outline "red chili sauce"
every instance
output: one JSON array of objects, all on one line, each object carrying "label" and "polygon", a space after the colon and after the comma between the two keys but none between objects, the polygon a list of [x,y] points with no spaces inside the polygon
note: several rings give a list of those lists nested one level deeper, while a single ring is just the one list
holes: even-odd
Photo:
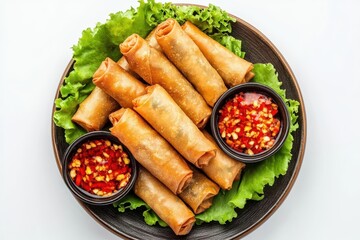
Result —
[{"label": "red chili sauce", "polygon": [[101,139],[99,140],[94,140],[84,143],[78,148],[69,165],[70,175],[75,184],[90,193],[100,196],[109,196],[125,186],[128,183],[131,176],[130,160],[127,154],[123,151],[122,146],[112,143],[108,140]]},{"label": "red chili sauce", "polygon": [[254,155],[270,148],[273,146],[277,135],[280,129],[280,120],[276,116],[279,107],[273,102],[271,98],[261,94],[252,92],[240,92],[233,98],[226,103],[219,112],[220,113],[218,126],[220,131],[220,135],[231,148],[239,152]]}]

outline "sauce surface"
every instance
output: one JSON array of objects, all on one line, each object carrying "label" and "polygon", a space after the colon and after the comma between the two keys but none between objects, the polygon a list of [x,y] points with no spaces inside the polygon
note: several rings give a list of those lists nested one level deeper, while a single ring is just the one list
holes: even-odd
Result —
[{"label": "sauce surface", "polygon": [[127,185],[131,176],[130,160],[126,152],[124,152],[122,146],[113,143],[108,140],[101,139],[97,140],[93,140],[83,143],[77,150],[68,166],[70,172],[70,176],[76,185],[88,192],[100,196],[109,196],[117,191]]},{"label": "sauce surface", "polygon": [[218,126],[221,137],[231,148],[239,152],[251,155],[263,152],[273,146],[280,129],[280,121],[277,117],[278,107],[272,100],[272,99],[262,94],[251,92],[240,92],[227,102],[219,111],[219,119]]}]

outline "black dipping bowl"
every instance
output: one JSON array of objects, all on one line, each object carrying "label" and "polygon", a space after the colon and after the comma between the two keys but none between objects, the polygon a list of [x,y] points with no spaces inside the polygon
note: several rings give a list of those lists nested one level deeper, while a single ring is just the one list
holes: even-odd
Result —
[{"label": "black dipping bowl", "polygon": [[[246,163],[253,163],[258,162],[264,160],[268,158],[274,154],[280,149],[288,135],[290,126],[290,116],[286,104],[279,95],[272,89],[262,84],[256,83],[251,82],[235,86],[227,90],[218,100],[215,104],[212,113],[210,121],[211,131],[213,135],[215,140],[223,151],[231,157],[239,161]],[[280,120],[281,124],[280,130],[276,138],[274,145],[270,148],[259,153],[252,155],[245,153],[240,152],[235,150],[228,145],[221,136],[218,126],[219,118],[219,112],[222,108],[230,99],[234,98],[236,94],[241,92],[253,92],[261,94],[271,98],[278,106],[278,112],[276,117]]]},{"label": "black dipping bowl", "polygon": [[[104,131],[93,131],[95,132],[90,132],[82,136],[73,142],[67,149],[64,155],[62,163],[62,175],[65,182],[67,186],[76,197],[80,200],[86,203],[94,205],[106,205],[111,204],[119,200],[125,196],[132,188],[136,180],[137,176],[138,169],[136,161],[127,148],[114,136],[110,132]],[[99,196],[88,192],[84,190],[80,187],[76,185],[70,176],[70,172],[67,166],[68,166],[74,155],[79,147],[84,143],[90,140],[94,140],[97,139],[104,139],[116,144],[122,146],[123,150],[127,153],[130,160],[131,176],[129,181],[126,186],[120,189],[116,192],[108,196]]]}]

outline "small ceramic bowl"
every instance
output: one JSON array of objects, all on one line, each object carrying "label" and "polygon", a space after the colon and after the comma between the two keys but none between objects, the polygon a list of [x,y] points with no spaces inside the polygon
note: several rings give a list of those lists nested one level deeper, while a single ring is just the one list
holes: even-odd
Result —
[{"label": "small ceramic bowl", "polygon": [[[286,104],[279,95],[272,89],[262,84],[251,82],[235,86],[227,90],[218,100],[214,106],[211,117],[210,123],[212,134],[221,149],[232,158],[247,163],[255,163],[266,159],[273,155],[280,149],[289,133],[290,121],[290,116]],[[220,132],[219,127],[220,111],[227,102],[235,97],[238,93],[252,93],[264,95],[266,97],[271,99],[278,107],[278,113],[272,117],[279,119],[280,123],[280,128],[278,134],[274,137],[272,146],[257,153],[245,153],[245,151],[240,151],[233,148],[228,144]],[[231,139],[235,142],[237,140]],[[236,133],[236,139],[238,136]]]},{"label": "small ceramic bowl", "polygon": [[[129,150],[114,136],[110,132],[104,131],[93,131],[95,132],[90,132],[82,136],[73,142],[67,149],[64,155],[62,163],[62,175],[65,182],[67,186],[76,197],[82,201],[94,205],[106,205],[111,204],[119,200],[125,196],[132,188],[136,180],[138,169],[137,162],[131,154]],[[130,160],[129,165],[131,170],[131,174],[129,179],[125,186],[122,187],[112,193],[105,194],[102,196],[96,194],[92,192],[86,191],[83,187],[76,185],[76,176],[74,180],[71,176],[71,171],[69,167],[73,162],[73,158],[76,153],[81,146],[85,143],[93,142],[97,140],[109,140],[111,144],[115,144],[118,146],[122,146],[122,151],[126,153],[127,157],[126,161]],[[121,179],[117,179],[120,181],[113,181],[119,186]],[[104,157],[104,161],[108,160]],[[93,172],[97,172],[94,169]]]}]

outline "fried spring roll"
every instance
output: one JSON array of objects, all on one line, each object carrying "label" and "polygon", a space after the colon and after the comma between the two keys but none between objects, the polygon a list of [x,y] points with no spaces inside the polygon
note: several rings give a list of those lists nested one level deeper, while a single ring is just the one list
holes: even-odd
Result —
[{"label": "fried spring roll", "polygon": [[216,145],[217,151],[216,156],[212,159],[210,161],[208,165],[203,167],[202,169],[205,174],[216,183],[223,189],[227,190],[231,189],[232,185],[234,181],[240,179],[241,172],[245,168],[245,164],[241,162],[235,160],[231,158],[227,155],[217,146],[215,141],[211,135],[208,132],[204,131],[203,132],[206,138],[207,138]]},{"label": "fried spring roll", "polygon": [[147,124],[137,113],[130,109],[123,108],[109,115],[109,117],[114,126],[110,130],[112,134],[118,138],[130,151],[138,162],[142,165],[165,185],[174,193],[177,194],[181,193],[188,184],[192,177],[192,171],[184,160],[169,143]]},{"label": "fried spring roll", "polygon": [[239,84],[249,81],[254,75],[251,71],[253,68],[253,64],[239,57],[222,45],[204,33],[198,28],[190,22],[188,21],[182,25],[182,28],[190,37],[196,44],[209,62],[217,71],[220,75],[228,87],[232,87]]},{"label": "fried spring roll", "polygon": [[[162,51],[161,48],[157,42],[155,35],[155,30],[154,28],[148,35],[145,40],[146,40],[151,47],[155,48],[160,51]],[[130,66],[126,60],[124,56],[120,58],[117,63],[125,70],[127,71],[135,77],[139,79],[140,78],[137,73],[133,71],[130,67]]]},{"label": "fried spring roll", "polygon": [[217,100],[227,89],[222,79],[216,70],[211,65],[194,42],[184,31],[176,20],[172,19],[168,19],[157,26],[156,33],[155,32],[157,41],[163,50],[165,54],[170,60],[184,75],[195,87],[196,89],[203,97],[210,106],[213,106]]},{"label": "fried spring roll", "polygon": [[208,164],[208,163],[216,154],[215,145],[208,140],[190,119],[180,108],[166,91],[166,90],[159,85],[155,84],[146,88],[147,94],[134,99],[133,103],[134,105],[134,110],[138,112],[148,122],[152,125],[154,129],[162,135],[183,157],[196,166],[200,168]]},{"label": "fried spring roll", "polygon": [[126,71],[128,72],[133,76],[138,79],[140,79],[140,76],[130,68],[130,66],[126,60],[124,56],[120,58],[117,62],[117,64],[121,67]]},{"label": "fried spring roll", "polygon": [[82,127],[88,132],[102,129],[108,120],[109,114],[119,108],[119,104],[111,97],[99,88],[95,87],[88,97],[82,102],[74,115],[73,114],[72,120],[78,124]]},{"label": "fried spring roll", "polygon": [[190,119],[200,128],[205,126],[211,114],[211,109],[207,104],[203,98],[193,87],[170,61],[160,52],[153,48],[143,39],[138,34],[133,34],[124,41],[120,46],[121,51],[127,60],[131,68],[138,74],[148,83],[152,85],[157,84],[161,85],[169,94]]},{"label": "fried spring roll", "polygon": [[185,235],[189,233],[192,227],[195,222],[195,216],[193,212],[175,195],[169,190],[159,181],[147,171],[145,169],[140,167],[139,172],[134,188],[135,194],[148,204],[153,211],[165,222],[169,225],[176,235]]},{"label": "fried spring roll", "polygon": [[220,189],[219,186],[205,176],[204,174],[192,167],[193,173],[193,177],[189,184],[179,196],[182,200],[190,206],[194,213],[198,214],[204,211],[209,208],[212,204],[213,197],[217,195]]},{"label": "fried spring roll", "polygon": [[93,80],[94,84],[100,88],[105,92],[112,97],[123,107],[132,107],[132,100],[137,97],[145,93],[145,85],[138,80],[119,66],[119,65],[109,58],[106,58],[101,64],[93,76]]},{"label": "fried spring roll", "polygon": [[161,52],[162,52],[162,50],[160,46],[157,41],[155,33],[156,29],[155,27],[148,35],[145,39],[151,47],[155,48],[156,49]]}]

